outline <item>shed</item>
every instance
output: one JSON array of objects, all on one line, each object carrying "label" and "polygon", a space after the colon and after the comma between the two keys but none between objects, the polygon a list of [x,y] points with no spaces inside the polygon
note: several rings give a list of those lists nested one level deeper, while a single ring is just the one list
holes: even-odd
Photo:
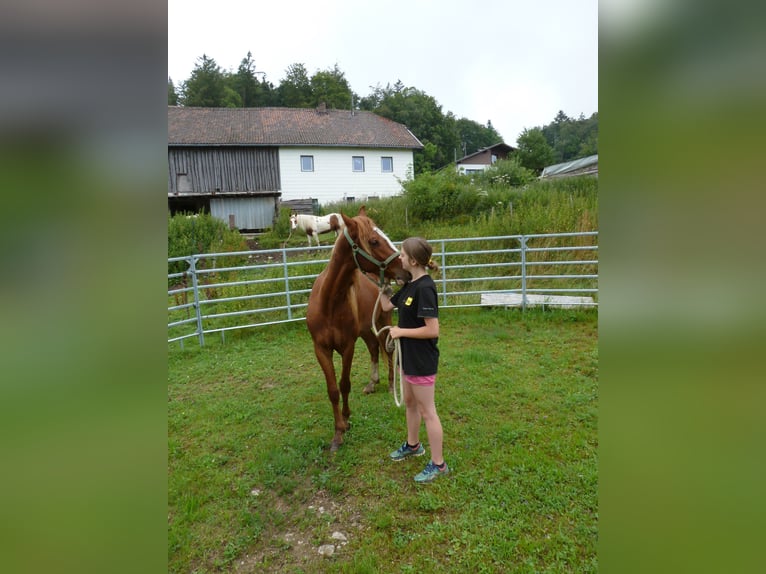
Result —
[{"label": "shed", "polygon": [[598,176],[598,154],[545,167],[542,172],[539,179],[545,179],[567,177],[582,175],[589,175]]}]

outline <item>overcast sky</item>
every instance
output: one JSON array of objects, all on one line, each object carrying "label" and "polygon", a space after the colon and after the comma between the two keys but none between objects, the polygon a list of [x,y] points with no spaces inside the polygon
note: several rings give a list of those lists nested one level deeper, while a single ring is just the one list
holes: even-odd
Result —
[{"label": "overcast sky", "polygon": [[560,109],[572,118],[598,111],[598,0],[503,0],[487,3],[446,0],[391,0],[384,2],[283,0],[276,2],[256,2],[241,0],[168,0],[168,75],[177,85],[188,79],[199,58],[205,54],[225,70],[235,71],[249,50],[258,71],[266,72],[266,78],[277,87],[291,64],[303,63],[310,75],[337,65],[360,98],[369,95],[375,85],[395,84],[398,80],[435,98],[445,112],[486,125],[489,119],[507,144],[514,145],[523,129],[549,124]]}]

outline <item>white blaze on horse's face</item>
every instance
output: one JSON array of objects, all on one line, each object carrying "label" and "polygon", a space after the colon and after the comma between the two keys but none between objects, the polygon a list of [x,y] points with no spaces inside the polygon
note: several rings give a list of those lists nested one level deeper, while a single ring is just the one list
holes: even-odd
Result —
[{"label": "white blaze on horse's face", "polygon": [[374,226],[373,230],[384,239],[395,253],[399,253],[399,252],[396,248],[392,242],[384,232],[380,229]]},{"label": "white blaze on horse's face", "polygon": [[295,229],[297,225],[297,218],[295,215],[291,215],[290,219],[291,225],[291,229]]}]

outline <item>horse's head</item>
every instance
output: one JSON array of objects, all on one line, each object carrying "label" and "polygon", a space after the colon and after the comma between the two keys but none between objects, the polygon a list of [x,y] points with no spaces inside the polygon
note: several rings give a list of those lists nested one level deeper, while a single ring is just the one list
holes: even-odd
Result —
[{"label": "horse's head", "polygon": [[368,217],[364,206],[362,206],[357,216],[352,218],[341,213],[345,226],[343,233],[351,248],[357,267],[364,272],[374,274],[380,278],[380,283],[384,282],[383,277],[400,281],[408,280],[408,272],[403,269],[399,256],[399,252],[383,231]]},{"label": "horse's head", "polygon": [[293,229],[294,230],[297,226],[297,216],[294,214],[293,213],[290,217],[291,229]]}]

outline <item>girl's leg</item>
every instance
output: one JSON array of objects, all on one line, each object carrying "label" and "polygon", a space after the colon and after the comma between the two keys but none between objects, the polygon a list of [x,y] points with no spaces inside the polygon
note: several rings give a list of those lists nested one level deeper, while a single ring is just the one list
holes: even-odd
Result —
[{"label": "girl's leg", "polygon": [[406,410],[407,434],[407,442],[411,445],[416,445],[419,441],[419,432],[421,424],[421,416],[417,401],[412,391],[413,385],[405,381],[403,386],[404,390],[404,398]]},{"label": "girl's leg", "polygon": [[420,385],[410,385],[413,396],[414,395],[420,416],[424,420],[428,437],[431,454],[431,460],[436,464],[441,464],[444,462],[443,455],[443,432],[440,420],[436,410],[434,396],[435,385],[424,386]]}]

